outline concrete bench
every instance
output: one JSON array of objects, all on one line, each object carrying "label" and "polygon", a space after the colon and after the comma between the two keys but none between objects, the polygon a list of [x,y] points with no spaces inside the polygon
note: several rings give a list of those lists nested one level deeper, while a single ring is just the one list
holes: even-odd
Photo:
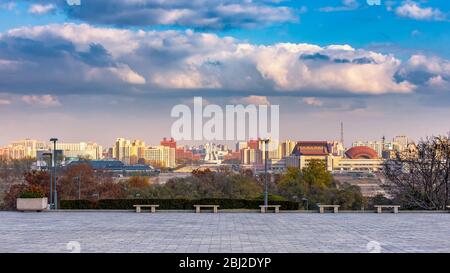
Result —
[{"label": "concrete bench", "polygon": [[318,205],[319,209],[320,214],[321,213],[324,213],[325,208],[333,208],[333,212],[336,213],[338,213],[338,208],[339,210],[340,205]]},{"label": "concrete bench", "polygon": [[136,213],[140,213],[141,212],[141,208],[145,208],[149,207],[151,208],[150,212],[153,213],[157,212],[156,211],[156,208],[160,206],[158,205],[134,205],[132,206],[136,208]]},{"label": "concrete bench", "polygon": [[275,212],[275,213],[279,213],[280,205],[267,205],[269,206],[260,205],[261,213],[266,213],[269,209],[270,208],[274,208]]},{"label": "concrete bench", "polygon": [[394,213],[398,213],[398,208],[399,210],[400,205],[374,205],[374,206],[376,209],[377,213],[382,213],[382,209],[385,208],[392,208]]},{"label": "concrete bench", "polygon": [[196,209],[196,213],[200,213],[202,207],[203,208],[213,208],[213,212],[216,213],[218,212],[219,205],[194,205],[195,209]]}]

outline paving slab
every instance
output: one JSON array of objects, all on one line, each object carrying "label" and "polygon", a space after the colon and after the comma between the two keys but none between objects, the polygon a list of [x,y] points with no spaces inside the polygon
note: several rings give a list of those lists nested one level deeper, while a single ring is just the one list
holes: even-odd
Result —
[{"label": "paving slab", "polygon": [[225,252],[275,252],[288,253],[311,252],[315,253],[326,252],[352,253],[383,252],[450,252],[450,214],[407,213],[393,214],[350,214],[310,214],[296,213],[282,214],[229,213],[220,214],[162,213],[98,212],[44,212],[38,213],[0,212],[0,253],[15,253],[26,252],[41,253],[54,252],[59,253],[78,252],[88,253],[99,252],[117,252],[121,253],[138,252],[220,253]]}]

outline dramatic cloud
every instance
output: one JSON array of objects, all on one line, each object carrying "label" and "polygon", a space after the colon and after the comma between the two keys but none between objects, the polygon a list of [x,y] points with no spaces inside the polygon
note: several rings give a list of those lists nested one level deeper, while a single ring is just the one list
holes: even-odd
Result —
[{"label": "dramatic cloud", "polygon": [[[407,62],[403,63],[393,56],[342,45],[321,46],[310,44],[282,43],[264,46],[240,42],[230,37],[220,37],[214,34],[189,31],[136,31],[95,27],[85,24],[63,24],[13,29],[0,36],[0,86],[12,92],[21,93],[26,92],[36,94],[50,89],[57,94],[104,94],[159,93],[188,90],[190,95],[195,91],[225,94],[238,94],[260,96],[276,93],[282,94],[311,93],[332,96],[347,94],[366,94],[411,93],[433,77],[441,76],[443,81],[448,80],[448,61],[414,56]],[[425,82],[415,80],[417,73],[431,73]],[[430,67],[434,63],[441,68]]]},{"label": "dramatic cloud", "polygon": [[438,57],[429,57],[422,55],[413,55],[406,63],[398,72],[396,76],[399,80],[407,80],[417,85],[432,86],[438,89],[450,86],[450,61],[442,59]]},{"label": "dramatic cloud", "polygon": [[422,7],[418,4],[412,1],[405,1],[401,6],[397,7],[395,11],[397,15],[404,17],[411,18],[417,20],[436,20],[438,21],[445,20],[446,17],[444,13],[443,13],[438,9],[433,8],[429,7],[425,8],[426,7]]},{"label": "dramatic cloud", "polygon": [[55,8],[56,7],[52,4],[42,5],[38,4],[35,4],[31,5],[28,11],[29,13],[41,15],[41,14],[45,14],[50,12],[54,10]]},{"label": "dramatic cloud", "polygon": [[46,107],[52,107],[61,106],[61,104],[58,99],[58,98],[51,95],[40,95],[42,96],[36,95],[27,95],[21,97],[21,100],[26,103],[30,105],[36,105]]},{"label": "dramatic cloud", "polygon": [[248,28],[259,27],[272,24],[296,21],[298,19],[294,11],[287,7],[281,6],[277,3],[283,1],[249,0],[244,1],[236,0],[224,0],[220,1],[212,0],[94,0],[82,1],[80,5],[68,5],[66,0],[33,0],[39,3],[49,3],[57,6],[71,18],[83,20],[89,23],[117,25],[122,26],[153,26],[157,25],[180,26],[196,28],[209,29]]}]

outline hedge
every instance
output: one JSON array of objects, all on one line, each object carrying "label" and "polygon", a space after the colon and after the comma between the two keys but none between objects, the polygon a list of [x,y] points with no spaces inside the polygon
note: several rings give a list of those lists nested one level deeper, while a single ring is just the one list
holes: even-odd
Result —
[{"label": "hedge", "polygon": [[[134,209],[133,205],[142,204],[155,204],[159,205],[159,209],[168,210],[194,210],[193,204],[216,204],[220,205],[220,209],[259,209],[259,206],[264,204],[262,200],[229,199],[199,199],[195,200],[183,199],[104,199],[96,201],[82,200],[60,200],[60,209],[82,209],[127,210]],[[299,209],[299,203],[290,201],[269,201],[269,205],[280,205],[282,210],[295,210]]]}]

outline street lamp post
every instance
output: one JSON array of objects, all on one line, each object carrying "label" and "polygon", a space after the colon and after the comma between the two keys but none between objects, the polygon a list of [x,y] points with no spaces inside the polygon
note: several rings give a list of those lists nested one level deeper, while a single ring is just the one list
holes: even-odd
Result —
[{"label": "street lamp post", "polygon": [[264,198],[264,202],[265,210],[267,210],[268,204],[268,147],[269,139],[265,139],[264,141],[263,139],[265,146],[265,173]]},{"label": "street lamp post", "polygon": [[49,162],[47,166],[49,171],[50,171],[50,182],[49,193],[49,199],[48,201],[49,203],[51,209],[53,205],[53,193],[52,189],[53,179],[52,170],[51,172],[50,169],[52,166],[52,157],[53,159],[52,153],[43,153],[43,156],[48,156],[50,158]]},{"label": "street lamp post", "polygon": [[53,196],[54,200],[53,204],[55,211],[57,208],[57,201],[58,203],[57,194],[57,187],[56,182],[57,184],[56,177],[56,142],[59,140],[56,138],[51,138],[50,141],[53,142],[53,151],[52,162],[53,182],[54,180],[53,186],[54,184],[53,189],[54,193]]}]

